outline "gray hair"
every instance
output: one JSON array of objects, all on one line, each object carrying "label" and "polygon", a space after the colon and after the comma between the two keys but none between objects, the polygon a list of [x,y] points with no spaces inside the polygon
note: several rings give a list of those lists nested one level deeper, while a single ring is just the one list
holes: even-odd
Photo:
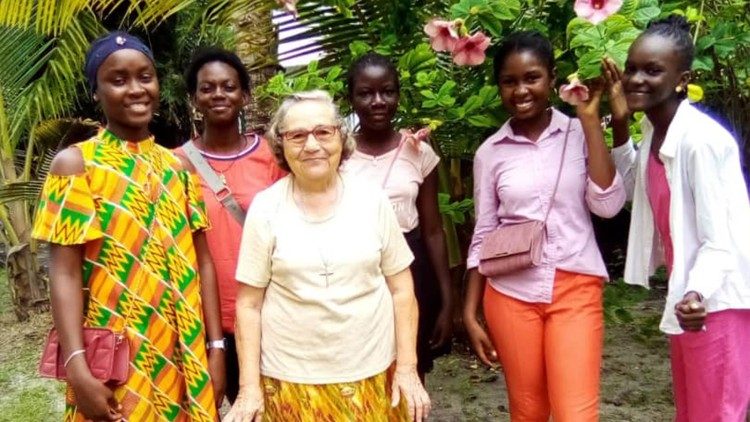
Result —
[{"label": "gray hair", "polygon": [[290,108],[299,103],[306,101],[317,101],[331,108],[333,112],[342,140],[342,151],[341,160],[339,166],[352,155],[356,148],[356,143],[351,130],[342,117],[337,106],[330,94],[322,90],[312,90],[295,93],[288,96],[284,99],[272,118],[271,123],[266,135],[277,162],[281,168],[287,171],[291,171],[287,162],[284,156],[283,147],[283,141],[279,132],[279,128],[282,124]]}]

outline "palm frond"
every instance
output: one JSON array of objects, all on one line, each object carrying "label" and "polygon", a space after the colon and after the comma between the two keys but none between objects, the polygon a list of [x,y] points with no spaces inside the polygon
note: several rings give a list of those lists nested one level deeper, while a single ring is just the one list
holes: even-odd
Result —
[{"label": "palm frond", "polygon": [[34,180],[26,182],[20,182],[10,183],[0,187],[0,205],[18,201],[36,201],[39,197],[44,181],[42,180]]},{"label": "palm frond", "polygon": [[0,26],[0,82],[0,107],[0,134],[2,138],[0,148],[4,157],[11,157],[20,137],[19,130],[28,119],[25,96],[29,89],[31,82],[44,67],[52,54],[51,47],[53,41],[47,41],[42,37],[32,31],[4,26]]}]

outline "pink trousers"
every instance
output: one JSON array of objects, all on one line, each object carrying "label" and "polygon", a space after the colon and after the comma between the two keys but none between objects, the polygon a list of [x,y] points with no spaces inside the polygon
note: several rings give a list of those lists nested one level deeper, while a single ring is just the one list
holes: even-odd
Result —
[{"label": "pink trousers", "polygon": [[670,336],[671,365],[676,413],[675,422],[744,422],[750,403],[750,310],[727,310],[707,314],[705,325],[705,331],[691,332]]}]

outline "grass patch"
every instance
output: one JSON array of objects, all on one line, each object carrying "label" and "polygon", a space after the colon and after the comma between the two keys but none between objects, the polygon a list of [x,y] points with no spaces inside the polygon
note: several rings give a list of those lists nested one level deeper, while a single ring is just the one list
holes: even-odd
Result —
[{"label": "grass patch", "polygon": [[0,422],[21,421],[35,422],[37,421],[62,420],[64,385],[56,381],[39,378],[36,374],[41,348],[51,323],[49,314],[33,315],[28,322],[18,323],[12,309],[11,297],[5,271],[0,268],[0,323],[3,327],[2,335],[3,339],[0,343],[0,412]]}]

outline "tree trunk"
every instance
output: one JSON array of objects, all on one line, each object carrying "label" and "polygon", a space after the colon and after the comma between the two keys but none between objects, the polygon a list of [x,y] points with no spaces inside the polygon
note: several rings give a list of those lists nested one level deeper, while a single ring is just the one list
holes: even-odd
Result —
[{"label": "tree trunk", "polygon": [[32,251],[28,244],[20,244],[9,249],[6,263],[7,275],[16,316],[19,321],[24,321],[28,319],[30,314],[49,310],[49,301],[46,293],[47,289],[46,276],[40,271],[37,259],[37,254]]},{"label": "tree trunk", "polygon": [[[272,14],[273,2],[267,2],[261,7],[255,8],[250,14],[237,17],[236,24],[236,38],[238,55],[250,72],[251,89],[264,84],[280,70],[277,59],[278,33],[272,21]],[[251,98],[250,104],[245,108],[248,128],[261,133],[265,132],[273,111],[273,103],[268,101],[259,101],[255,98]]]},{"label": "tree trunk", "polygon": [[[3,206],[1,211],[3,232],[4,236],[8,243],[6,262],[7,275],[15,312],[19,321],[27,320],[31,312],[42,311],[48,309],[48,301],[46,277],[39,270],[35,245],[31,240],[31,218],[29,205],[24,201],[13,201]],[[12,159],[2,159],[4,182],[9,183],[17,181],[18,177]]]}]

